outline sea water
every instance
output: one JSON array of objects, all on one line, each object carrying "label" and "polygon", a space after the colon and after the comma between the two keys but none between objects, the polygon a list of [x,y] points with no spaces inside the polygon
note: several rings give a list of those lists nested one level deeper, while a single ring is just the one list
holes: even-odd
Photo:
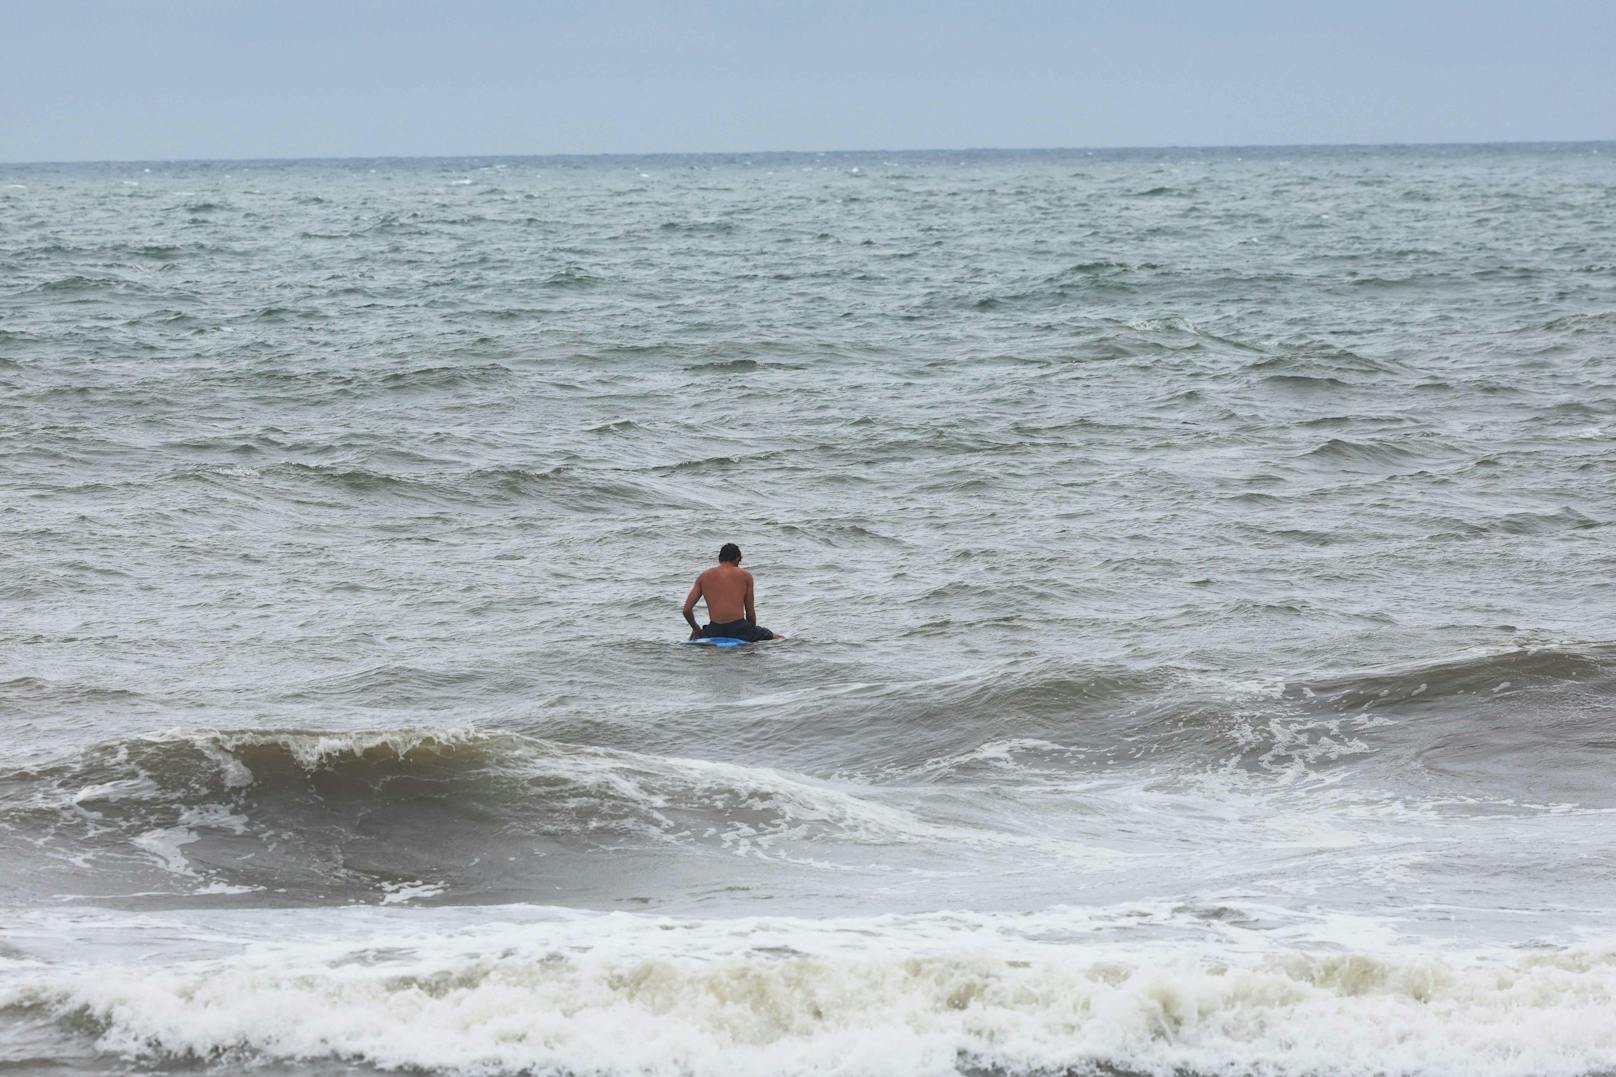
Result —
[{"label": "sea water", "polygon": [[[0,165],[0,1066],[22,1073],[778,1075],[1119,1074],[1602,1074],[1616,1063],[1616,145]],[[790,640],[728,652],[684,646],[679,601],[727,540],[756,575],[759,620]]]}]

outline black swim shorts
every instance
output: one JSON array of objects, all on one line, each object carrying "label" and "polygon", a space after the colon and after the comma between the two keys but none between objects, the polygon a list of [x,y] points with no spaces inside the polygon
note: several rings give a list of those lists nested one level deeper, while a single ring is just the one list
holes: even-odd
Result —
[{"label": "black swim shorts", "polygon": [[701,637],[733,638],[753,642],[772,640],[774,636],[771,630],[761,627],[743,619],[721,624],[708,624],[700,632]]}]

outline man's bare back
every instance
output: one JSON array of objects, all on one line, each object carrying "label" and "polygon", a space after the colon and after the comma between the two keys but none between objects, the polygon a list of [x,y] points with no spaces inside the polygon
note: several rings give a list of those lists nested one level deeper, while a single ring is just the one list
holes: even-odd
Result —
[{"label": "man's bare back", "polygon": [[[753,600],[754,579],[749,571],[724,563],[701,572],[693,588],[693,597],[705,598],[709,619],[717,624],[743,619],[755,620]],[[694,605],[693,601],[687,600],[687,604]]]},{"label": "man's bare back", "polygon": [[[740,568],[740,550],[732,543],[727,543],[720,551],[719,564],[702,572],[697,578],[684,603],[683,614],[691,629],[691,640],[706,635],[759,641],[780,638],[769,630],[757,626],[754,602],[754,581],[751,573]],[[699,626],[694,616],[694,609],[698,601],[703,599],[706,603],[709,622],[705,629]]]}]

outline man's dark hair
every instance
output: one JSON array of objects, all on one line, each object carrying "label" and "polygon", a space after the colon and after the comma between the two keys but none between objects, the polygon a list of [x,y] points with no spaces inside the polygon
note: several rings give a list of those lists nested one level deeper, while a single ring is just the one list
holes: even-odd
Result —
[{"label": "man's dark hair", "polygon": [[738,564],[741,560],[741,552],[739,547],[732,542],[723,544],[719,552],[719,560],[722,562],[729,562]]}]

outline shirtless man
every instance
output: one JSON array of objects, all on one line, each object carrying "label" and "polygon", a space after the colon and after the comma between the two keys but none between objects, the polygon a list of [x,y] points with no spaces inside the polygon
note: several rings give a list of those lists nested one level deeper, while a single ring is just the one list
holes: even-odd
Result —
[{"label": "shirtless man", "polygon": [[[754,604],[754,582],[751,573],[740,568],[741,550],[733,543],[725,543],[719,552],[719,564],[702,572],[697,578],[684,603],[683,614],[691,629],[690,639],[705,637],[734,638],[754,642],[783,638],[756,624]],[[699,626],[693,614],[697,601],[705,597],[710,623],[704,628]]]}]

